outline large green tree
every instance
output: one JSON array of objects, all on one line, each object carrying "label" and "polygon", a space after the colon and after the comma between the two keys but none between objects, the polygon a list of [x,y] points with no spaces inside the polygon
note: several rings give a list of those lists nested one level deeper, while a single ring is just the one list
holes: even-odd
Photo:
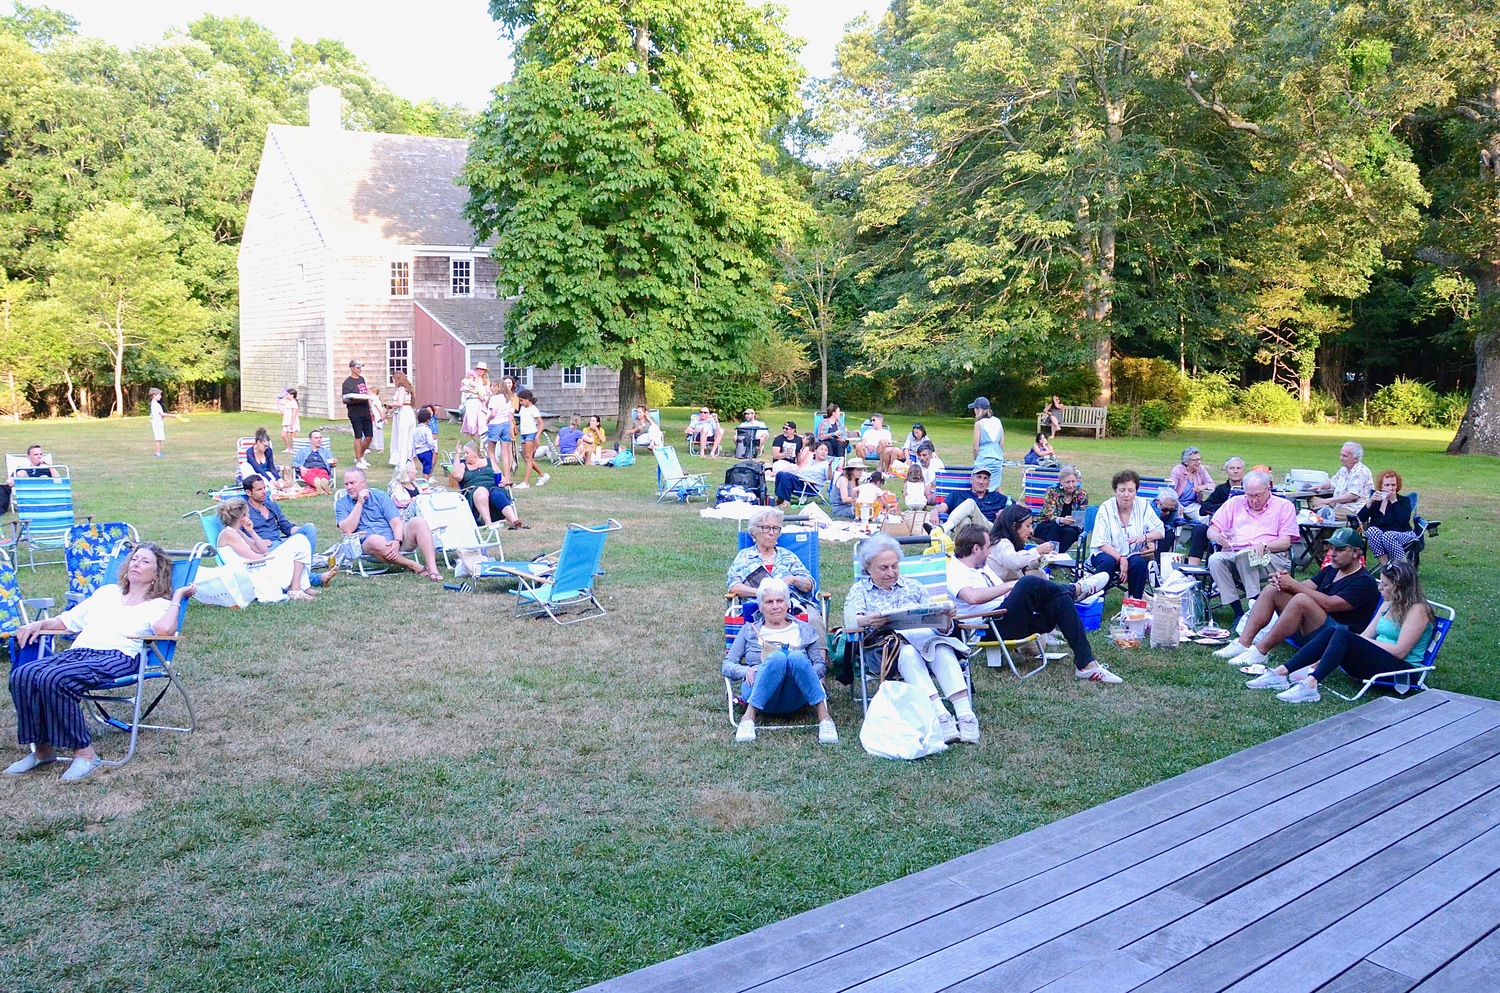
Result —
[{"label": "large green tree", "polygon": [[517,42],[514,76],[500,91],[478,126],[464,180],[471,192],[467,212],[481,239],[494,237],[502,293],[520,295],[507,327],[507,354],[540,364],[607,364],[620,368],[620,424],[643,398],[646,369],[714,370],[734,363],[768,326],[776,246],[794,232],[801,215],[799,200],[769,166],[777,159],[772,128],[795,113],[800,75],[795,44],[782,30],[780,9],[733,0],[493,0],[490,11]]}]

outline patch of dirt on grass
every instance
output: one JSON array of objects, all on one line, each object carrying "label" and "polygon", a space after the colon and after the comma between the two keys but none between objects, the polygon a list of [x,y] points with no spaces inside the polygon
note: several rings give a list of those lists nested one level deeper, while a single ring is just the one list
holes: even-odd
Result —
[{"label": "patch of dirt on grass", "polygon": [[731,832],[768,826],[779,822],[785,818],[785,808],[780,800],[766,793],[723,787],[701,787],[696,792],[696,798],[690,810],[692,816],[708,822],[718,829]]}]

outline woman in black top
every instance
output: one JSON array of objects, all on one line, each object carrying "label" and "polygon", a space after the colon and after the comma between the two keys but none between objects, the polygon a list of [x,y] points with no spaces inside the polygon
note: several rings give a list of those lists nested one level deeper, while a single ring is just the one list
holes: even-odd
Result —
[{"label": "woman in black top", "polygon": [[1369,549],[1375,553],[1382,567],[1395,559],[1405,558],[1405,548],[1417,539],[1413,521],[1412,497],[1399,494],[1403,478],[1394,470],[1385,470],[1376,479],[1375,490],[1366,505],[1356,516],[1362,524]]},{"label": "woman in black top", "polygon": [[280,474],[274,462],[274,453],[267,428],[258,428],[255,433],[254,442],[246,452],[246,461],[254,474],[265,478],[269,484],[280,483]]}]

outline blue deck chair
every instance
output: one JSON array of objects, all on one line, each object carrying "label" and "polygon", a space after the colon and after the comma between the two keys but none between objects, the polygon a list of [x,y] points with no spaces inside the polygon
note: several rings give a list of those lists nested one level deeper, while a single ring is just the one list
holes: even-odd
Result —
[{"label": "blue deck chair", "polygon": [[[617,521],[610,519],[603,525],[591,526],[569,523],[555,566],[544,571],[538,568],[498,568],[495,572],[516,578],[521,584],[517,591],[516,617],[547,615],[560,625],[607,615],[607,611],[596,597],[595,588],[601,569],[607,535],[622,528]],[[564,620],[557,613],[571,607],[583,607],[587,613]]]},{"label": "blue deck chair", "polygon": [[708,499],[706,473],[687,473],[682,469],[674,446],[664,445],[654,450],[657,466],[657,503],[661,502],[668,496],[675,496],[679,502],[691,502],[692,497],[701,496],[707,503]]},{"label": "blue deck chair", "polygon": [[1433,632],[1420,664],[1395,671],[1378,673],[1363,681],[1359,690],[1350,697],[1329,687],[1331,692],[1345,700],[1356,701],[1373,685],[1387,687],[1402,695],[1413,689],[1425,689],[1425,680],[1428,673],[1435,670],[1438,654],[1455,618],[1454,608],[1428,599],[1433,619]]},{"label": "blue deck chair", "polygon": [[[129,734],[129,745],[123,758],[103,761],[106,766],[121,767],[135,756],[140,730],[159,730],[188,733],[196,729],[196,718],[191,701],[173,664],[189,601],[186,597],[179,606],[179,635],[166,638],[151,636],[144,638],[136,672],[87,688],[81,697],[84,709],[96,722]],[[50,634],[13,654],[14,664],[25,665],[49,656],[58,650],[58,642],[67,640],[67,636]],[[201,556],[208,550],[200,543],[186,556],[173,563],[173,590],[195,581]],[[187,724],[183,725],[147,722],[174,689],[186,713]],[[106,568],[108,577],[114,577],[135,546],[121,545]]]},{"label": "blue deck chair", "polygon": [[140,541],[137,529],[125,522],[92,522],[70,527],[65,550],[65,559],[69,582],[66,603],[71,607],[83,601],[103,583],[107,567],[121,543],[136,544]]},{"label": "blue deck chair", "polygon": [[[29,567],[34,569],[37,564],[62,564],[66,558],[37,560],[36,551],[50,549],[62,553],[66,548],[69,530],[78,522],[75,515],[70,477],[17,477],[14,481],[14,504],[17,516],[15,538],[18,562],[20,543],[26,542]],[[93,517],[84,517],[83,522],[90,522]]]},{"label": "blue deck chair", "polygon": [[31,621],[48,618],[56,603],[53,598],[23,598],[14,566],[7,557],[0,555],[0,637],[6,640],[13,666],[20,662],[20,653],[13,638],[17,629]]}]

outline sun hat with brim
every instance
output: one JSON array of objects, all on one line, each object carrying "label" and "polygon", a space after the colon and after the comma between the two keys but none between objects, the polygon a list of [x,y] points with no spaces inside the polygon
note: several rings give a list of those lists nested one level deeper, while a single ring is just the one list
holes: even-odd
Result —
[{"label": "sun hat with brim", "polygon": [[1339,548],[1364,548],[1366,543],[1363,537],[1353,528],[1345,527],[1337,530],[1327,539],[1327,544],[1332,547]]},{"label": "sun hat with brim", "polygon": [[846,456],[842,465],[842,470],[846,471],[850,469],[858,469],[862,470],[864,467],[864,460],[857,455],[852,454]]}]

